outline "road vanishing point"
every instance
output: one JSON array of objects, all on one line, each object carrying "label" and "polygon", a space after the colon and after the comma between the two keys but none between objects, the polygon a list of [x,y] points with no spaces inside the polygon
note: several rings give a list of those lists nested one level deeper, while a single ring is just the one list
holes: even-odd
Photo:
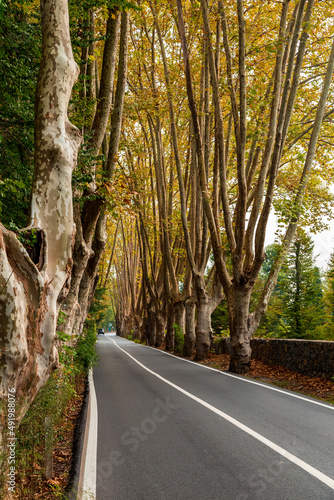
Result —
[{"label": "road vanishing point", "polygon": [[90,377],[90,397],[83,471],[83,499],[115,500],[334,500],[334,409],[332,405],[266,384],[200,365],[149,347],[134,343],[114,335],[107,334],[98,338],[97,349],[100,360]]}]

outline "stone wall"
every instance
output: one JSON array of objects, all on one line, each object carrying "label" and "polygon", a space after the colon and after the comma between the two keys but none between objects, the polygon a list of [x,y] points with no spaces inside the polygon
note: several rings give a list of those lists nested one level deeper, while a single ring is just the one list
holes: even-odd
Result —
[{"label": "stone wall", "polygon": [[[334,342],[326,341],[314,341],[290,339],[259,339],[255,338],[251,339],[252,357],[268,364],[277,364],[289,369],[310,376],[317,376],[329,378],[334,377]],[[218,354],[229,353],[229,338],[226,338],[213,345],[214,351]]]}]

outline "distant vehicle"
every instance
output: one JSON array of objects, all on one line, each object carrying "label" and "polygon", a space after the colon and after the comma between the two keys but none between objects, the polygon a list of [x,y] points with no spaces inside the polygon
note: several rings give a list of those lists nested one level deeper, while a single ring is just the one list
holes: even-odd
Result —
[{"label": "distant vehicle", "polygon": [[105,332],[103,328],[99,328],[98,330],[98,334],[103,334],[104,336]]}]

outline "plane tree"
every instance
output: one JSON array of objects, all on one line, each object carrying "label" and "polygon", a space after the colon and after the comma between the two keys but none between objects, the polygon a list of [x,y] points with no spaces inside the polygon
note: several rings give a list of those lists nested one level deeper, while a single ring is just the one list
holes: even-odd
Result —
[{"label": "plane tree", "polygon": [[67,1],[42,0],[41,5],[42,48],[40,69],[37,83],[35,105],[35,143],[34,172],[28,226],[17,235],[0,225],[0,298],[1,352],[0,373],[1,395],[5,396],[9,390],[15,390],[19,423],[32,400],[47,380],[52,370],[57,366],[58,358],[55,342],[57,319],[61,301],[68,291],[70,273],[72,266],[72,246],[75,234],[74,230],[71,179],[81,141],[81,133],[68,119],[67,114],[72,88],[78,76],[79,70],[74,60],[71,45]]},{"label": "plane tree", "polygon": [[[143,296],[147,297],[146,309],[142,315],[151,326],[150,342],[160,345],[166,327],[166,348],[173,350],[176,330],[185,332],[185,353],[193,355],[196,340],[196,355],[200,360],[208,355],[212,335],[210,318],[212,310],[221,297],[221,285],[213,271],[205,281],[205,273],[211,250],[207,221],[203,209],[199,183],[195,164],[197,160],[190,115],[185,103],[186,96],[184,80],[179,65],[172,57],[167,59],[166,50],[172,50],[172,54],[180,50],[176,26],[167,6],[158,11],[151,2],[149,9],[145,4],[131,26],[131,51],[133,63],[128,78],[131,101],[123,142],[126,146],[126,151],[119,159],[119,164],[128,174],[140,179],[140,196],[135,196],[133,201],[138,215],[138,240],[140,244],[143,284]],[[200,89],[200,98],[203,112],[209,108],[210,93],[206,90],[209,80],[208,61],[202,48],[199,52],[197,73]],[[209,159],[210,115],[201,120],[202,133],[207,143],[207,168],[211,170]],[[192,239],[193,264],[197,266],[197,273],[187,257],[184,240],[185,236]],[[189,221],[189,232],[184,234],[181,221],[182,216]],[[203,47],[203,37],[195,43]],[[214,191],[217,197],[218,188],[217,184]],[[178,112],[173,110],[178,105]],[[197,313],[195,322],[195,306]]]},{"label": "plane tree", "polygon": [[[298,224],[309,223],[311,210],[313,228],[319,229],[324,211],[332,206],[332,198],[324,184],[331,182],[331,170],[322,167],[330,160],[331,123],[330,86],[331,74],[329,10],[322,4],[311,1],[271,3],[264,9],[260,2],[245,9],[243,4],[192,2],[150,2],[140,4],[142,9],[130,30],[134,57],[128,82],[131,99],[132,130],[136,131],[135,141],[146,145],[146,160],[151,162],[146,175],[153,180],[149,189],[154,208],[147,210],[144,218],[140,198],[136,201],[140,220],[139,239],[145,276],[151,275],[152,284],[159,275],[159,296],[168,296],[180,309],[189,306],[189,324],[194,324],[194,307],[196,302],[198,318],[204,318],[197,348],[199,357],[207,355],[211,341],[209,285],[214,285],[213,275],[219,278],[227,303],[231,336],[231,370],[243,373],[249,369],[250,351],[249,341],[264,314],[282,262],[289,248]],[[254,290],[258,294],[260,269],[265,258],[264,243],[270,214],[274,207],[287,232],[260,299],[254,306]],[[178,270],[175,249],[177,237],[182,241],[181,247],[188,259]],[[205,280],[206,265],[212,248],[215,266],[207,284]],[[155,268],[148,263],[153,244]],[[158,296],[152,287],[150,297]],[[323,208],[315,200],[324,200]],[[163,258],[157,259],[157,247]],[[173,316],[169,308],[168,319]]]},{"label": "plane tree", "polygon": [[[63,326],[69,334],[81,333],[97,283],[98,266],[106,241],[105,231],[110,201],[109,191],[118,149],[127,69],[127,40],[129,21],[129,6],[114,2],[107,8],[104,2],[72,2],[70,15],[67,1],[42,0],[40,6],[42,41],[40,69],[36,88],[34,125],[35,135],[33,175],[27,228],[18,230],[18,225],[25,216],[22,212],[14,227],[8,213],[6,220],[16,232],[0,225],[0,328],[1,334],[0,390],[3,397],[9,389],[16,390],[18,424],[37,393],[47,381],[51,372],[58,366],[57,338],[56,333],[58,316],[62,307],[66,314]],[[29,167],[31,156],[31,137],[24,134],[21,139],[11,133],[12,127],[5,125],[6,151],[10,136],[14,144],[10,151],[27,171],[26,178],[30,177]],[[73,8],[83,12],[83,4],[88,5],[88,41],[83,44],[78,29],[73,51],[70,36],[70,20],[73,28]],[[13,105],[10,111],[17,127],[31,127],[31,106],[25,103],[28,98],[33,102],[31,91],[35,84],[31,80],[22,94],[24,105],[17,109],[23,115],[15,117]],[[21,20],[28,33],[38,32],[34,23],[29,28],[29,16],[11,5],[5,25],[10,25],[15,8],[23,15]],[[106,37],[100,40],[99,51],[94,52],[98,35],[95,31],[95,21]],[[21,183],[5,179],[6,185],[21,189]],[[30,54],[34,64],[41,45],[36,42],[36,50]],[[102,158],[99,154],[104,137],[108,145]],[[10,166],[5,166],[0,174],[12,173]],[[98,56],[100,49],[105,56],[102,62]],[[72,93],[78,75],[81,80]],[[72,177],[74,177],[74,205],[72,189]],[[33,79],[35,66],[28,75]],[[80,123],[80,106],[84,116]],[[73,175],[79,157],[79,167]],[[7,121],[3,115],[2,126]],[[30,120],[24,120],[24,112]],[[76,126],[70,122],[68,113]],[[93,156],[95,161],[86,161]],[[113,78],[117,69],[117,80]],[[81,49],[78,57],[78,44]]]},{"label": "plane tree", "polygon": [[[301,213],[307,185],[314,163],[322,160],[315,154],[322,121],[333,112],[326,104],[329,95],[334,63],[334,46],[330,44],[328,13],[324,5],[310,1],[272,3],[268,13],[258,3],[246,9],[242,0],[237,1],[235,7],[220,1],[209,9],[206,0],[201,0],[202,29],[206,32],[212,91],[216,120],[216,135],[220,177],[220,201],[224,220],[217,223],[210,201],[203,143],[200,131],[199,118],[194,92],[189,43],[184,19],[189,19],[189,5],[177,0],[179,29],[187,87],[188,101],[194,127],[203,204],[208,221],[216,267],[227,299],[229,319],[231,360],[229,370],[245,374],[250,368],[250,340],[266,310],[270,296],[275,286],[279,270],[295,234]],[[281,247],[255,310],[250,313],[250,302],[254,286],[265,258],[264,245],[269,216],[272,209],[276,186],[281,171],[290,167],[297,180],[286,208],[286,232]],[[213,45],[213,21],[218,17],[221,21],[225,70],[222,82],[217,76],[215,55]],[[226,116],[232,117],[233,129],[229,156],[226,155],[227,143],[226,131],[228,126]],[[318,70],[314,65],[315,54],[325,60],[320,82]],[[298,124],[304,114],[310,124],[300,132]],[[307,89],[301,82],[305,76],[313,85]],[[317,37],[312,39],[313,23],[317,23]],[[306,144],[299,141],[300,137],[307,138]],[[232,267],[230,273],[227,264],[228,260]]]},{"label": "plane tree", "polygon": [[[76,118],[84,135],[85,141],[81,154],[81,160],[76,178],[82,181],[77,182],[74,197],[74,218],[76,226],[76,234],[73,252],[73,266],[70,289],[62,308],[65,319],[61,327],[68,335],[80,334],[97,286],[99,265],[107,240],[106,228],[108,212],[109,189],[114,173],[122,120],[127,67],[129,11],[121,6],[122,2],[114,2],[106,10],[106,22],[100,22],[99,34],[95,28],[95,15],[93,5],[87,15],[88,33],[81,44],[80,59],[82,82],[75,95],[76,109]],[[105,40],[101,46],[97,47],[96,40],[101,32]],[[102,62],[98,57],[98,48],[102,53]],[[114,76],[117,68],[117,82]]]}]

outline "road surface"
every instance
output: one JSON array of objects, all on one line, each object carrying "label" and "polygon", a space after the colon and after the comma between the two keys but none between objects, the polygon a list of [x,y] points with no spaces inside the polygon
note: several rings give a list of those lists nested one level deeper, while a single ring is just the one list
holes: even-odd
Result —
[{"label": "road surface", "polygon": [[89,451],[89,457],[96,467],[96,475],[91,474],[97,500],[327,500],[334,499],[334,409],[331,405],[267,385],[201,366],[115,336],[99,336],[97,348],[101,360],[93,375],[98,411],[90,420],[97,419],[97,443],[91,444],[97,455]]}]

